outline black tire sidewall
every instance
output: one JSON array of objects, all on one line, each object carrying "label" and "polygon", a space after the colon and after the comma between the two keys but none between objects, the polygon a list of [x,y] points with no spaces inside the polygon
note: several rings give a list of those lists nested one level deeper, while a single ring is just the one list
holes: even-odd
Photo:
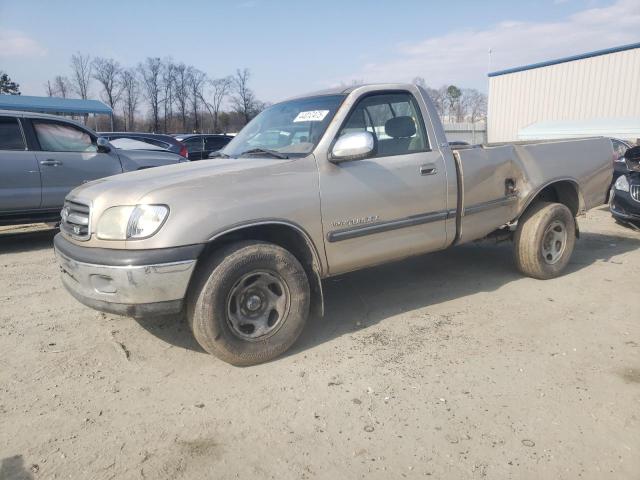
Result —
[{"label": "black tire sidewall", "polygon": [[[541,273],[541,278],[552,278],[558,276],[565,268],[569,262],[575,245],[575,220],[570,210],[562,204],[555,203],[544,206],[526,221],[536,221],[537,228],[533,237],[533,244],[536,254],[536,262]],[[556,220],[563,223],[567,234],[566,244],[562,255],[556,263],[552,264],[547,263],[542,253],[542,247],[544,236],[550,224]]]},{"label": "black tire sidewall", "polygon": [[[292,254],[278,246],[263,242],[245,242],[226,254],[211,270],[198,295],[191,322],[194,335],[204,349],[222,359],[236,365],[249,365],[266,361],[279,355],[288,349],[295,341],[303,330],[309,313],[310,295],[308,279],[302,266]],[[244,275],[257,270],[270,271],[276,273],[286,285],[290,296],[290,304],[288,313],[274,333],[262,339],[252,340],[243,339],[234,333],[227,321],[227,301],[229,293],[238,280]]]}]

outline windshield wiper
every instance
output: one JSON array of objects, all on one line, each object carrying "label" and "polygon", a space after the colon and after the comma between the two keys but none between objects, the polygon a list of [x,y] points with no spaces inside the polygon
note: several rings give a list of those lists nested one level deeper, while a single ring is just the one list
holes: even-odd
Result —
[{"label": "windshield wiper", "polygon": [[289,157],[282,153],[275,150],[259,148],[255,148],[244,151],[239,156],[247,155],[258,154],[265,154],[270,155],[276,158],[283,159],[288,159]]}]

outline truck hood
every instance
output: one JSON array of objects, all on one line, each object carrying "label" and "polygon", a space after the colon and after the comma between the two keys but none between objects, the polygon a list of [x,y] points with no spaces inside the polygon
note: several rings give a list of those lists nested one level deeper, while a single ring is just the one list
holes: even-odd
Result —
[{"label": "truck hood", "polygon": [[206,160],[182,163],[140,170],[116,175],[89,182],[75,189],[69,194],[69,198],[77,199],[84,202],[92,204],[100,210],[116,205],[132,205],[143,203],[147,200],[153,201],[154,193],[163,198],[162,192],[173,192],[177,189],[186,188],[192,191],[203,188],[211,189],[213,181],[220,182],[220,177],[225,177],[224,182],[237,182],[248,176],[257,175],[256,170],[267,168],[293,160],[288,159],[258,158],[241,158],[237,159],[224,159]]}]

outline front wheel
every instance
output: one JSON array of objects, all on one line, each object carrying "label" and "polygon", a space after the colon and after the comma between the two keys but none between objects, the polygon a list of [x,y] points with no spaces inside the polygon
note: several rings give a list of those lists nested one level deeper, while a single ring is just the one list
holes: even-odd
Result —
[{"label": "front wheel", "polygon": [[576,235],[575,220],[571,212],[565,205],[557,203],[541,202],[536,205],[520,219],[514,238],[514,257],[517,268],[526,275],[538,279],[550,279],[558,276],[568,263],[574,248]]},{"label": "front wheel", "polygon": [[198,270],[189,294],[187,309],[188,319],[195,338],[206,351],[231,364],[242,366],[257,364],[273,359],[291,347],[303,330],[309,313],[310,289],[305,270],[295,256],[279,246],[265,242],[247,241],[230,245],[217,252]]}]

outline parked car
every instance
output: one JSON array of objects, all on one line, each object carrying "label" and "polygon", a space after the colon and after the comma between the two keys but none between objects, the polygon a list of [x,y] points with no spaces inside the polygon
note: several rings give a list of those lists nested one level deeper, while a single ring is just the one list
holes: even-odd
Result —
[{"label": "parked car", "polygon": [[637,226],[640,226],[640,146],[636,146],[628,149],[624,154],[625,164],[625,171],[619,173],[611,189],[609,197],[609,204],[612,215],[618,220],[624,222],[630,222]]},{"label": "parked car", "polygon": [[471,145],[467,142],[463,141],[449,141],[449,146],[453,148],[460,147],[464,147],[469,146]]},{"label": "parked car", "polygon": [[97,134],[103,137],[110,141],[117,139],[127,138],[140,141],[180,155],[188,159],[188,153],[186,145],[171,135],[149,133],[135,132],[101,132]]},{"label": "parked car", "polygon": [[65,196],[75,187],[89,181],[124,172],[188,161],[181,156],[168,152],[137,151],[117,150],[105,139],[97,136],[93,131],[73,121],[55,116],[25,112],[0,111],[0,225],[9,225],[40,222],[58,222]]},{"label": "parked car", "polygon": [[620,139],[612,138],[611,141],[613,146],[614,152],[614,172],[613,174],[612,185],[617,179],[619,175],[628,173],[628,169],[625,160],[625,154],[628,149],[632,147],[632,143]]},{"label": "parked car", "polygon": [[[299,336],[311,312],[322,312],[322,278],[490,237],[513,240],[515,264],[522,273],[541,280],[559,276],[570,260],[576,239],[576,217],[603,203],[612,174],[612,143],[606,138],[478,146],[451,151],[435,108],[425,89],[405,83],[342,88],[285,101],[261,111],[222,151],[220,160],[131,173],[81,186],[67,196],[68,213],[54,242],[64,285],[77,300],[95,309],[133,316],[185,311],[195,338],[205,350],[232,364],[248,365],[270,360],[287,350]],[[276,124],[278,147],[272,148]],[[268,145],[255,144],[262,137],[268,138]]]},{"label": "parked car", "polygon": [[176,134],[175,138],[185,144],[187,148],[189,160],[196,160],[207,159],[211,153],[215,152],[223,148],[232,140],[232,136],[224,134]]},{"label": "parked car", "polygon": [[108,142],[122,154],[133,160],[140,159],[147,162],[154,160],[159,165],[185,162],[189,160],[183,156],[164,149],[164,148],[152,145],[142,141],[128,138],[119,138]]}]

